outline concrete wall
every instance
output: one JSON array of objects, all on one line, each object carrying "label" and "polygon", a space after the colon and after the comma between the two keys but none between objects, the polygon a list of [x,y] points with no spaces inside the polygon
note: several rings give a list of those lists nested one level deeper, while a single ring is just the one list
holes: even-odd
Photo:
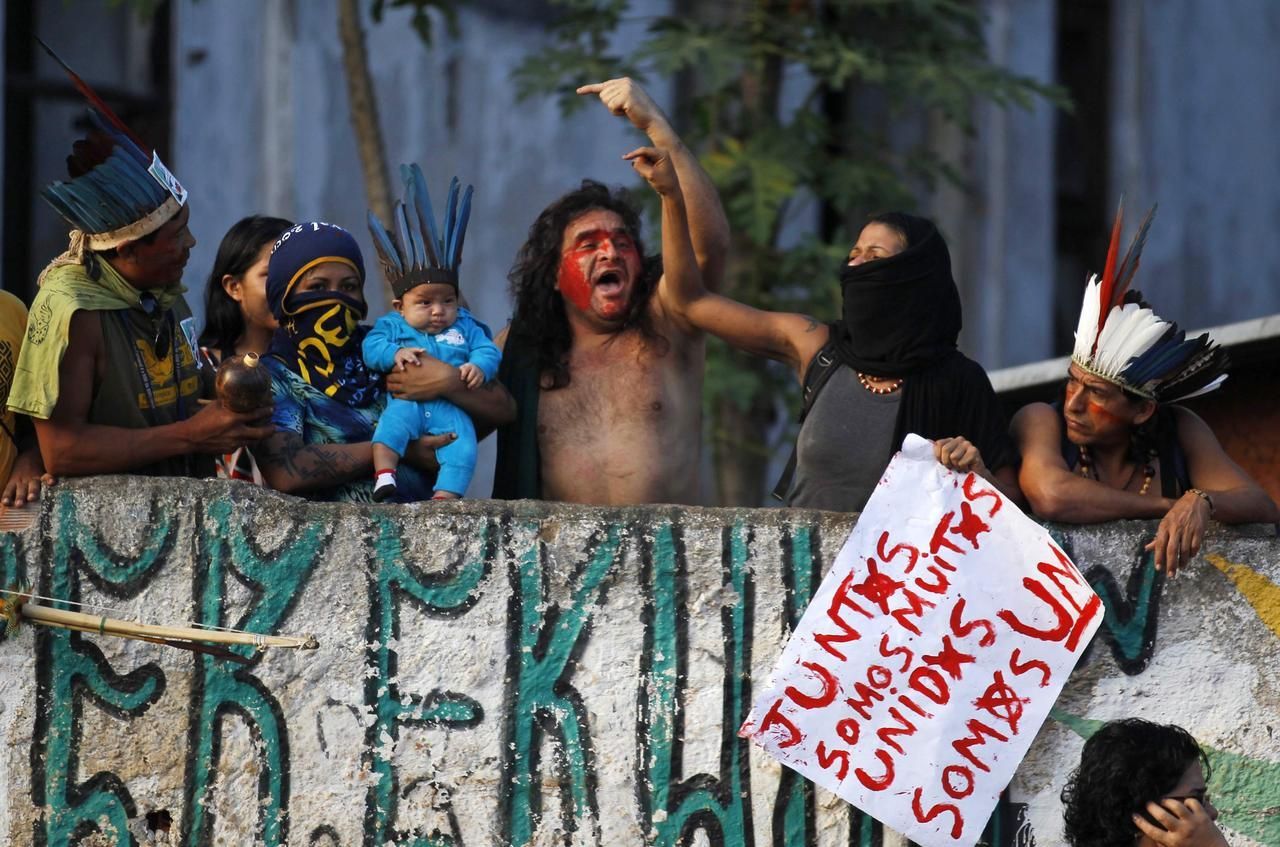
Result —
[{"label": "concrete wall", "polygon": [[[752,683],[770,670],[787,628],[852,527],[848,516],[784,510],[602,509],[474,501],[403,509],[313,505],[239,484],[106,478],[58,486],[29,530],[0,536],[0,584],[30,579],[38,592],[114,608],[113,615],[318,635],[318,652],[266,651],[244,666],[162,646],[28,626],[0,643],[0,843],[66,845],[91,832],[106,834],[96,843],[147,843],[146,814],[166,809],[173,818],[173,844],[484,845],[528,844],[895,845],[898,837],[765,758],[735,734],[750,705]],[[1020,771],[989,837],[999,845],[1059,844],[1058,791],[1094,721],[1134,714],[1183,724],[1210,748],[1218,769],[1212,791],[1236,846],[1280,844],[1280,737],[1273,732],[1280,703],[1280,671],[1273,659],[1280,634],[1280,544],[1272,537],[1217,530],[1189,574],[1165,583],[1139,549],[1150,527],[1126,523],[1060,534],[1107,605],[1107,620]]]},{"label": "concrete wall", "polygon": [[1275,436],[1280,430],[1280,366],[1280,355],[1272,362],[1249,369],[1233,368],[1229,383],[1230,391],[1222,391],[1220,398],[1208,394],[1203,400],[1196,398],[1187,404],[1210,425],[1228,455],[1250,474],[1276,502],[1280,503],[1280,440]]},{"label": "concrete wall", "polygon": [[[155,95],[148,65],[153,19],[133,13],[132,9],[93,0],[60,0],[54,3],[38,3],[34,12],[36,32],[21,34],[27,40],[37,35],[47,42],[90,84],[101,91],[122,92],[138,98]],[[5,289],[22,294],[49,260],[67,249],[69,226],[37,192],[48,183],[67,178],[66,160],[74,140],[83,136],[86,110],[83,100],[69,96],[64,99],[46,95],[41,98],[30,128],[14,124],[10,128],[15,134],[31,130],[33,155],[24,175],[32,189],[28,208],[31,275],[29,280],[3,280]],[[60,66],[36,46],[36,78],[51,82],[50,88],[64,85],[66,77]],[[150,127],[134,119],[134,129],[148,136]],[[17,80],[30,86],[32,80]]]},{"label": "concrete wall", "polygon": [[[1263,83],[1280,75],[1280,4],[1267,0],[1237,0],[1228,8],[1198,0],[1128,0],[1097,5],[1111,10],[1110,124],[1095,128],[1108,138],[1107,182],[1110,199],[1097,231],[1103,237],[1120,196],[1128,198],[1130,232],[1150,204],[1160,204],[1136,283],[1162,313],[1187,325],[1206,326],[1240,321],[1280,311],[1280,249],[1273,234],[1280,225],[1273,180],[1258,176],[1276,172],[1273,138],[1280,134],[1280,88]],[[967,182],[966,190],[943,189],[928,205],[947,231],[966,310],[962,348],[988,368],[1009,367],[1063,352],[1053,350],[1055,201],[1055,114],[1041,102],[1031,112],[978,105],[973,138],[938,137],[939,147],[958,150],[954,160]],[[1056,15],[1066,0],[982,0],[991,60],[1042,82],[1055,76]],[[1085,258],[1091,271],[1100,272],[1103,254]],[[1069,297],[1071,315],[1080,301]],[[1084,285],[1084,272],[1070,283]]]},{"label": "concrete wall", "polygon": [[[1256,176],[1274,171],[1274,143],[1280,129],[1279,88],[1262,84],[1280,74],[1280,6],[1270,0],[1236,0],[1229,14],[1198,0],[1112,2],[1113,57],[1111,107],[1108,180],[1114,199],[1126,192],[1133,210],[1159,201],[1162,208],[1145,255],[1140,285],[1170,316],[1206,326],[1280,311],[1280,250],[1272,236],[1280,221],[1270,181]],[[240,216],[254,211],[333,220],[362,234],[365,199],[350,127],[339,56],[335,0],[180,0],[174,3],[174,169],[193,193],[193,226],[201,242],[193,253],[186,280],[198,297],[221,234]],[[589,111],[565,120],[548,97],[516,104],[509,75],[522,57],[546,43],[540,5],[484,0],[463,8],[457,38],[437,21],[435,47],[425,48],[411,30],[408,10],[388,10],[383,24],[367,23],[367,38],[389,162],[422,161],[433,186],[456,172],[475,181],[478,189],[465,281],[482,315],[500,324],[507,314],[505,272],[536,211],[583,176],[630,183],[632,175],[616,158],[636,141],[623,127]],[[937,141],[967,180],[967,190],[944,189],[924,203],[949,233],[967,310],[964,349],[991,369],[1051,356],[1054,258],[1054,113],[1040,102],[1030,112],[978,104],[973,138],[954,133]],[[39,29],[93,83],[134,90],[144,87],[146,24],[130,11],[90,0],[41,4]],[[1037,80],[1054,77],[1057,2],[1053,0],[982,0],[992,60]],[[39,185],[61,174],[77,105],[49,106],[40,116],[32,179]],[[36,269],[65,245],[65,229],[35,197],[32,261]],[[672,8],[666,0],[636,0],[615,52],[622,53],[652,16]],[[42,57],[41,75],[54,73]]]},{"label": "concrete wall", "polygon": [[[323,219],[349,228],[362,245],[370,278],[371,314],[380,314],[386,307],[365,221],[367,205],[342,70],[335,0],[223,0],[215,4],[182,0],[175,4],[175,169],[192,193],[192,225],[199,240],[188,265],[187,282],[198,294],[223,234],[238,218],[256,211],[299,219]],[[433,46],[425,47],[411,27],[409,10],[388,8],[381,24],[365,18],[365,37],[395,198],[399,196],[398,164],[420,162],[433,192],[443,196],[452,175],[476,186],[467,242],[462,285],[479,315],[500,327],[509,315],[505,276],[531,222],[546,204],[589,176],[615,184],[636,181],[629,166],[619,158],[642,138],[623,119],[613,118],[599,104],[564,120],[554,99],[540,96],[519,104],[509,77],[522,59],[547,41],[541,24],[522,15],[460,9],[456,37],[434,16]],[[664,3],[640,3],[637,14],[665,8]],[[654,96],[669,105],[667,86],[657,85]]]}]

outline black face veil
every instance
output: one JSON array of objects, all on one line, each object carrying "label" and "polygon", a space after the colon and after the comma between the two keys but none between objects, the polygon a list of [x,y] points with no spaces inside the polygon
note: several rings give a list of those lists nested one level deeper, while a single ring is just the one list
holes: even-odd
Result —
[{"label": "black face veil", "polygon": [[929,219],[895,213],[895,224],[905,230],[909,246],[905,251],[888,258],[842,268],[840,275],[843,299],[843,317],[831,326],[837,355],[843,363],[870,376],[903,377],[939,362],[955,351],[962,320],[960,299],[951,271],[949,251],[941,234]]},{"label": "black face veil", "polygon": [[929,439],[964,436],[977,446],[986,464],[994,470],[1011,463],[1017,458],[1007,432],[1007,423],[982,368],[962,355],[956,345],[962,322],[960,298],[951,271],[950,258],[944,239],[930,220],[894,212],[893,224],[906,232],[909,247],[898,255],[842,269],[843,319],[831,325],[834,353],[841,363],[863,373],[881,377],[904,378],[894,437],[895,448],[911,431]]}]

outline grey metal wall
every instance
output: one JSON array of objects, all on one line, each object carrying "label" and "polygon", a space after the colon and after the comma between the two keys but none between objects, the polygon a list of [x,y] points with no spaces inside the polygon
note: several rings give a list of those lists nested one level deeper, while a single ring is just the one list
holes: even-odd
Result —
[{"label": "grey metal wall", "polygon": [[1194,326],[1211,326],[1280,312],[1280,171],[1280,85],[1280,5],[1268,0],[1238,0],[1222,5],[1189,0],[1115,3],[1116,60],[1111,181],[1117,198],[1123,191],[1134,206],[1160,202],[1158,221],[1143,259],[1142,288],[1170,316]]}]

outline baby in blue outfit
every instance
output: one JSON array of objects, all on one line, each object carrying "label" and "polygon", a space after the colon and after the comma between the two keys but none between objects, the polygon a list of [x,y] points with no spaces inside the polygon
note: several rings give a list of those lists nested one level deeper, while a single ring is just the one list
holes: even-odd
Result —
[{"label": "baby in blue outfit", "polygon": [[[419,364],[419,355],[426,354],[459,368],[460,376],[467,388],[477,388],[495,377],[501,355],[485,328],[457,303],[457,288],[447,283],[430,282],[417,285],[391,304],[397,311],[380,317],[362,343],[365,361],[370,368],[384,372]],[[375,474],[374,500],[381,501],[396,494],[395,471],[408,443],[426,434],[456,433],[456,440],[435,450],[440,466],[433,499],[457,498],[464,494],[474,472],[477,447],[475,428],[468,414],[446,399],[417,402],[391,397],[379,419],[372,439]]]},{"label": "baby in blue outfit", "polygon": [[[461,381],[470,389],[478,388],[496,376],[501,356],[487,329],[458,304],[458,268],[473,189],[468,186],[459,203],[458,181],[452,183],[441,238],[437,233],[423,176],[416,164],[400,168],[406,184],[406,200],[396,204],[394,216],[399,238],[392,238],[374,215],[369,215],[370,232],[395,299],[391,303],[395,311],[379,318],[361,345],[365,364],[380,373],[419,365],[419,356],[428,355],[458,368]],[[396,496],[396,469],[409,443],[426,434],[456,433],[455,441],[435,450],[440,467],[432,499],[454,499],[464,495],[474,472],[477,448],[475,428],[468,414],[447,400],[411,401],[389,397],[372,438],[375,485],[372,499],[382,501]]]}]

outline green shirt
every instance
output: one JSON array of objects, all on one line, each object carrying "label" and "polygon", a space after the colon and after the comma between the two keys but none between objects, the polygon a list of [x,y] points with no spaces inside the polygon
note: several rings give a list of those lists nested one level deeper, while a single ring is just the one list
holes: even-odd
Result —
[{"label": "green shirt", "polygon": [[[212,365],[196,368],[196,358],[180,324],[192,316],[184,299],[179,297],[170,309],[153,317],[136,308],[98,311],[108,366],[102,383],[96,387],[88,419],[93,424],[138,429],[178,422],[194,415],[199,409],[199,398],[212,396]],[[130,473],[161,476],[213,476],[214,456],[196,455],[173,457],[147,466],[130,469]]]}]

